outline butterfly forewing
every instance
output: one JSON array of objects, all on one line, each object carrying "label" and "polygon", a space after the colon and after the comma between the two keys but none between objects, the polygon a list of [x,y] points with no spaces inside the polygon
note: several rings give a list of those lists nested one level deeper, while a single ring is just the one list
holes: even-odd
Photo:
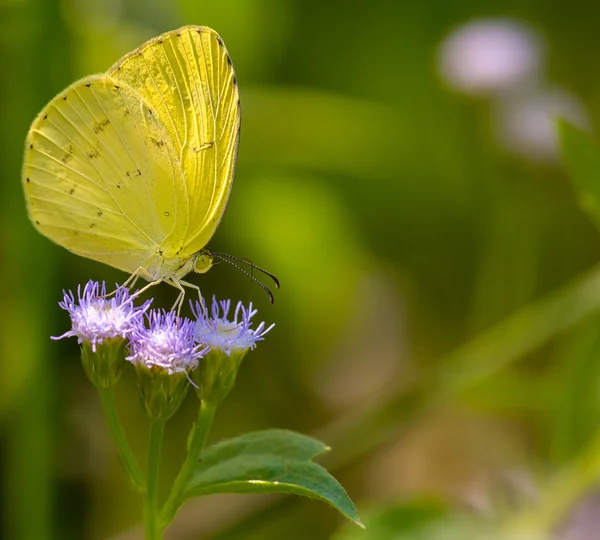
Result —
[{"label": "butterfly forewing", "polygon": [[[178,155],[169,134],[152,109],[134,90],[104,75],[86,78],[74,84],[50,102],[34,122],[28,134],[23,175],[30,217],[42,233],[73,252],[133,273],[171,238],[187,229],[188,203]],[[173,245],[175,251],[181,247]]]},{"label": "butterfly forewing", "polygon": [[107,72],[110,76],[134,88],[157,112],[179,155],[189,201],[189,225],[182,234],[183,256],[188,256],[203,248],[212,236],[224,212],[230,192],[234,174],[239,136],[240,117],[238,89],[231,61],[220,37],[211,29],[204,27],[186,27],[151,40],[119,61]]}]

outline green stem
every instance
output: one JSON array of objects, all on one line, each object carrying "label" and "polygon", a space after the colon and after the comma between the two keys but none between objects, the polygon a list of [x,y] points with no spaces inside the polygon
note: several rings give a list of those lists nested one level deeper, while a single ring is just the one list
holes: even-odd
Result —
[{"label": "green stem", "polygon": [[183,495],[193,469],[197,463],[211,427],[217,406],[201,400],[197,419],[190,434],[188,442],[188,450],[186,458],[176,478],[168,498],[160,513],[160,521],[163,526],[168,525],[172,520],[182,501]]},{"label": "green stem", "polygon": [[600,429],[590,442],[543,490],[539,502],[533,510],[523,514],[508,523],[509,529],[519,531],[535,531],[539,534],[552,532],[556,525],[564,520],[565,516],[580,499],[586,493],[595,485],[600,474]]},{"label": "green stem", "polygon": [[146,484],[144,476],[132,452],[122,427],[117,411],[114,392],[112,389],[100,388],[98,389],[103,410],[107,420],[110,431],[117,446],[117,450],[123,465],[131,481],[136,489],[144,493]]},{"label": "green stem", "polygon": [[164,429],[165,422],[163,420],[151,419],[150,430],[148,460],[148,472],[147,470],[148,481],[144,509],[144,520],[146,540],[162,540],[162,531],[163,527],[160,526],[158,518],[158,489],[160,456]]}]

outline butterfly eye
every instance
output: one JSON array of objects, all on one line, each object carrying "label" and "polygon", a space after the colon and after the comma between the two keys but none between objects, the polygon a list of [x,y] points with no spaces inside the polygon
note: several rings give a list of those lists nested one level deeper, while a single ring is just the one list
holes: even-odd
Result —
[{"label": "butterfly eye", "polygon": [[200,274],[205,273],[212,267],[213,263],[213,257],[209,254],[205,252],[201,252],[193,256],[194,258],[193,271]]}]

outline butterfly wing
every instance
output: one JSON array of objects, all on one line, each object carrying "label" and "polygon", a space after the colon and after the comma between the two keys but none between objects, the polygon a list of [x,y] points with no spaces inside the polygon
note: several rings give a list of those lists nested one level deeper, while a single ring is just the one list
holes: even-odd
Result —
[{"label": "butterfly wing", "polygon": [[240,122],[239,95],[232,64],[223,42],[216,32],[206,27],[188,26],[153,39],[120,60],[107,73],[112,77],[132,87],[157,110],[179,156],[189,199],[189,224],[181,239],[183,257],[188,256],[202,249],[213,235],[224,213],[231,189],[237,156]]},{"label": "butterfly wing", "polygon": [[188,202],[178,155],[167,131],[161,124],[153,108],[130,88],[103,74],[79,80],[52,100],[34,121],[27,136],[23,173],[23,181],[30,218],[45,236],[75,253],[133,273],[182,230],[187,230]]}]

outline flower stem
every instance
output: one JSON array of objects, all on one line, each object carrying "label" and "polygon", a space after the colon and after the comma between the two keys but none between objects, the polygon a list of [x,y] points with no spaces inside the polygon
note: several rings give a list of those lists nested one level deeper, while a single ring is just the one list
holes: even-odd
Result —
[{"label": "flower stem", "polygon": [[100,396],[101,404],[114,440],[122,463],[131,481],[136,489],[143,493],[145,489],[146,482],[143,474],[132,452],[120,422],[116,406],[114,391],[108,388],[98,388]]},{"label": "flower stem", "polygon": [[175,514],[180,505],[192,471],[199,459],[213,421],[217,405],[202,400],[198,412],[198,416],[189,436],[188,443],[188,450],[186,458],[175,480],[171,491],[167,500],[160,513],[160,523],[165,527],[172,521]]},{"label": "flower stem", "polygon": [[152,419],[150,425],[150,430],[148,460],[148,481],[144,509],[144,521],[146,540],[162,540],[162,528],[158,519],[158,488],[160,456],[165,422],[164,420]]}]

